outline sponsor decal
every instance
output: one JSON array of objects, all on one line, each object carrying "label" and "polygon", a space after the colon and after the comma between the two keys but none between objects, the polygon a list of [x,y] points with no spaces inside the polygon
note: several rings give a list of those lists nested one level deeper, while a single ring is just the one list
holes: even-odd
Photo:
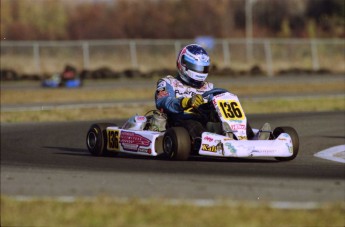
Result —
[{"label": "sponsor decal", "polygon": [[232,154],[236,154],[237,151],[235,147],[230,143],[226,143],[224,144],[227,148]]},{"label": "sponsor decal", "polygon": [[191,97],[197,93],[195,91],[191,91],[188,89],[184,91],[179,90],[175,90],[175,96],[178,97],[185,96],[183,97],[187,96]]},{"label": "sponsor decal", "polygon": [[194,74],[194,78],[195,77],[194,79],[197,79],[203,80],[207,77],[205,75],[201,74]]},{"label": "sponsor decal", "polygon": [[217,152],[217,146],[211,146],[207,144],[202,144],[201,146],[201,150],[206,151],[213,152]]},{"label": "sponsor decal", "polygon": [[142,147],[146,147],[150,146],[151,142],[150,140],[143,136],[135,133],[134,132],[122,131],[120,137],[120,143],[124,150],[138,152],[138,149]]},{"label": "sponsor decal", "polygon": [[220,143],[215,146],[211,146],[207,144],[202,144],[201,146],[201,150],[210,152],[214,152],[217,153],[219,151],[223,152],[221,151],[223,151],[222,144]]},{"label": "sponsor decal", "polygon": [[214,139],[208,136],[207,136],[203,139],[209,142],[212,142],[213,140]]},{"label": "sponsor decal", "polygon": [[226,93],[223,93],[219,94],[215,96],[214,95],[214,100],[226,95],[228,94]]},{"label": "sponsor decal", "polygon": [[152,152],[153,151],[149,148],[140,148],[139,146],[138,151],[138,152],[143,153],[151,154]]},{"label": "sponsor decal", "polygon": [[187,97],[191,97],[196,94],[203,94],[207,89],[205,88],[197,89],[189,87],[185,88],[187,87],[181,87],[183,88],[179,88],[175,90],[175,96],[178,97],[182,97],[180,96]]},{"label": "sponsor decal", "polygon": [[290,147],[288,143],[286,143],[287,148],[288,146],[289,152],[289,153],[293,154],[293,147],[291,145]]},{"label": "sponsor decal", "polygon": [[243,123],[243,120],[230,120],[233,122],[239,123]]},{"label": "sponsor decal", "polygon": [[236,125],[232,125],[230,126],[233,131],[244,130],[246,129],[246,125],[244,124],[234,124]]},{"label": "sponsor decal", "polygon": [[184,88],[183,84],[177,80],[175,80],[172,82],[172,86],[176,88]]},{"label": "sponsor decal", "polygon": [[273,153],[277,151],[274,149],[261,149],[259,150],[255,149],[251,152],[256,153],[264,153],[268,154],[269,153]]},{"label": "sponsor decal", "polygon": [[142,122],[146,122],[147,120],[145,116],[135,116],[135,122],[142,123]]},{"label": "sponsor decal", "polygon": [[287,141],[289,138],[289,141],[291,141],[291,137],[286,133],[284,133],[280,135],[278,139],[278,140]]},{"label": "sponsor decal", "polygon": [[179,85],[178,81],[174,80],[172,83],[173,88],[174,87],[178,87],[178,83]]}]

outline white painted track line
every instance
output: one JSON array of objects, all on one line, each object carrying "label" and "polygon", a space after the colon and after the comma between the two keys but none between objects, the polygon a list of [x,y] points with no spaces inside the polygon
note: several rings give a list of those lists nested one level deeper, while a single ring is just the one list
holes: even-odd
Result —
[{"label": "white painted track line", "polygon": [[345,144],[343,145],[335,146],[324,150],[319,152],[313,155],[316,157],[333,161],[343,163],[345,163]]},{"label": "white painted track line", "polygon": [[[277,201],[258,202],[244,201],[221,200],[213,199],[164,199],[160,201],[160,202],[166,205],[181,205],[185,204],[192,205],[200,207],[207,207],[222,206],[237,207],[245,205],[252,208],[257,207],[263,206],[267,206],[274,209],[291,209],[289,210],[298,209],[302,209],[306,210],[319,209],[323,207],[327,203],[315,202],[311,201],[307,202]],[[52,197],[22,196],[9,197],[19,201],[29,201],[46,200],[59,202],[66,203],[74,203],[78,201],[96,202],[98,197],[85,197],[63,196]],[[131,201],[131,198],[123,197],[114,197],[113,201],[121,203],[127,203]],[[143,204],[148,203],[156,200],[144,199],[137,199],[136,201]]]}]

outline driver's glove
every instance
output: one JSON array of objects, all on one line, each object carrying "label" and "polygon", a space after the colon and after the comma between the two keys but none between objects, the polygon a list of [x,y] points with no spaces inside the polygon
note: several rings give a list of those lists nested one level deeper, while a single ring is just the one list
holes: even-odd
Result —
[{"label": "driver's glove", "polygon": [[192,107],[195,108],[199,107],[200,105],[204,103],[204,99],[203,98],[200,94],[195,94],[197,95],[194,95],[190,98],[183,98],[181,101],[181,105],[183,109],[187,109]]}]

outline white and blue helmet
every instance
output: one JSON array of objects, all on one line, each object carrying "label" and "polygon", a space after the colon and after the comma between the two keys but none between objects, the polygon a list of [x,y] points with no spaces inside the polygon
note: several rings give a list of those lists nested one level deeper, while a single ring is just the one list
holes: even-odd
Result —
[{"label": "white and blue helmet", "polygon": [[197,44],[191,44],[184,47],[179,53],[177,59],[177,68],[180,78],[187,84],[194,87],[201,87],[206,79],[207,78],[210,64],[210,60],[209,56],[205,50],[201,46]]}]

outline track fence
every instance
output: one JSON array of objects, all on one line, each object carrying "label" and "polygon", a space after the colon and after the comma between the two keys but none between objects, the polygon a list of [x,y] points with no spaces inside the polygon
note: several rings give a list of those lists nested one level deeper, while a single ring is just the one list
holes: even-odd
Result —
[{"label": "track fence", "polygon": [[[81,40],[79,41],[1,41],[1,69],[13,69],[22,73],[37,74],[59,72],[68,64],[80,69],[87,69],[92,70],[103,67],[116,71],[128,69],[137,69],[143,71],[155,70],[165,68],[174,70],[177,52],[186,44],[194,43],[194,40]],[[280,70],[295,68],[308,69],[315,71],[326,69],[337,72],[345,72],[344,58],[345,54],[345,45],[343,39],[253,39],[250,43],[244,39],[215,39],[212,48],[207,49],[211,57],[212,64],[218,68],[229,68],[239,70],[246,70],[255,65],[263,69],[268,76],[273,76]]]}]

